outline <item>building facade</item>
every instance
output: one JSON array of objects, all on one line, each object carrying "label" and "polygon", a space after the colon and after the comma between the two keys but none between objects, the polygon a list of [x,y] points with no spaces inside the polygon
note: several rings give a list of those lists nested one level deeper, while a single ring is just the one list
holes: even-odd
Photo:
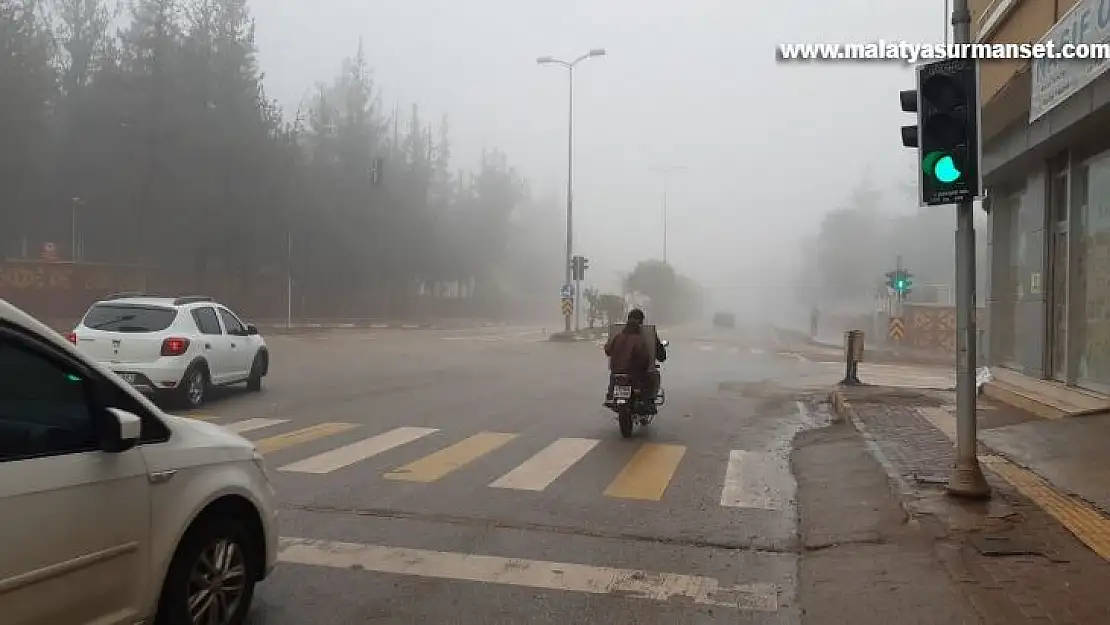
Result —
[{"label": "building facade", "polygon": [[[1110,60],[1063,61],[1035,59],[982,61],[980,69],[982,94],[983,172],[987,195],[989,255],[987,297],[987,357],[992,366],[1004,367],[1033,378],[1044,379],[1100,393],[1110,393],[1110,72]],[[1110,0],[972,0],[972,39],[992,43],[1077,42],[1110,43]]]}]

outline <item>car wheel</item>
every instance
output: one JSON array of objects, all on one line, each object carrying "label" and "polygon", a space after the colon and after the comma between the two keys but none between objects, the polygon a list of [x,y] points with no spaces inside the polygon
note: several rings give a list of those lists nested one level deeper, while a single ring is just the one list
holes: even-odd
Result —
[{"label": "car wheel", "polygon": [[156,625],[241,625],[245,620],[253,598],[259,564],[251,558],[250,538],[243,524],[233,519],[212,517],[202,519],[187,532],[172,561],[162,591]]},{"label": "car wheel", "polygon": [[181,382],[180,393],[181,403],[187,408],[197,408],[203,405],[206,399],[209,386],[208,374],[203,366],[192,365],[187,371]]},{"label": "car wheel", "polygon": [[247,390],[254,392],[259,392],[262,388],[262,372],[264,368],[264,356],[260,353],[255,356],[252,364],[247,382]]}]

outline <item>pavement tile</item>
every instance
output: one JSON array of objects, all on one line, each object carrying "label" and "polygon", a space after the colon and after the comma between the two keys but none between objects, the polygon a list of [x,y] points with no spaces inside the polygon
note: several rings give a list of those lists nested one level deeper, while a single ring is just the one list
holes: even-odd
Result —
[{"label": "pavement tile", "polygon": [[[988,479],[994,490],[995,500],[1011,510],[1003,524],[985,522],[971,531],[954,531],[950,522],[942,531],[951,544],[949,551],[937,550],[953,579],[965,582],[960,585],[983,617],[990,623],[1110,624],[1110,564],[1086,547],[1050,514],[1020,492],[1017,487],[990,470],[990,463],[984,463]],[[954,448],[950,439],[933,425],[918,406],[903,402],[886,405],[873,396],[871,401],[852,401],[849,393],[848,406],[887,460],[888,470],[914,490],[913,496],[936,495],[944,484],[922,484],[914,478],[926,475],[947,476],[954,461]],[[970,537],[990,531],[1036,547],[1042,554],[1033,556],[986,556],[973,546]],[[980,426],[1004,427],[1026,421],[1022,416],[989,409],[980,412]],[[938,506],[939,516],[932,521],[946,522],[944,506]],[[967,507],[950,503],[951,508]],[[953,515],[967,512],[951,511]]]}]

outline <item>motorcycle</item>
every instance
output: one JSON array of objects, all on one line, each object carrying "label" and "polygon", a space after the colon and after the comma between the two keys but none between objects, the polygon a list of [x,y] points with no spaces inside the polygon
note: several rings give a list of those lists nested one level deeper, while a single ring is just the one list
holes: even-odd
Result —
[{"label": "motorcycle", "polygon": [[[639,425],[643,427],[650,425],[657,413],[656,407],[665,405],[665,391],[660,383],[652,406],[648,404],[639,385],[634,383],[632,377],[626,374],[612,374],[613,378],[613,398],[608,408],[616,414],[622,438],[628,438],[632,437],[634,425]],[[669,341],[661,341],[664,347],[669,346]],[[653,375],[659,376],[657,364]]]}]

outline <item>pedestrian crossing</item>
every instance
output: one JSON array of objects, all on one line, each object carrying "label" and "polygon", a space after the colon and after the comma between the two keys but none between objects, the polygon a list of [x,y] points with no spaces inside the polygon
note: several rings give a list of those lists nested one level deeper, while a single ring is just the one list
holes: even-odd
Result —
[{"label": "pedestrian crossing", "polygon": [[[465,435],[428,427],[401,426],[373,433],[373,425],[338,422],[327,422],[301,426],[285,419],[254,418],[223,423],[216,417],[193,417],[215,423],[252,440],[261,454],[268,456],[283,452],[275,472],[280,475],[320,476],[344,471],[382,455],[422,441],[437,440],[436,450],[414,458],[413,454],[378,475],[383,482],[431,484],[473,468],[478,461],[523,443],[519,433],[486,431]],[[721,454],[718,469],[708,474],[700,464],[697,471],[699,484],[718,489],[720,507],[738,509],[784,510],[794,485],[788,462],[781,452],[734,450]],[[627,449],[629,441],[566,437],[542,442],[540,449],[486,485],[494,491],[545,491],[594,454],[613,453],[615,444]],[[689,454],[685,444],[639,442],[634,452],[600,494],[614,500],[661,502]],[[302,445],[316,452],[301,458],[290,458]],[[334,445],[321,451],[324,440]]]}]

